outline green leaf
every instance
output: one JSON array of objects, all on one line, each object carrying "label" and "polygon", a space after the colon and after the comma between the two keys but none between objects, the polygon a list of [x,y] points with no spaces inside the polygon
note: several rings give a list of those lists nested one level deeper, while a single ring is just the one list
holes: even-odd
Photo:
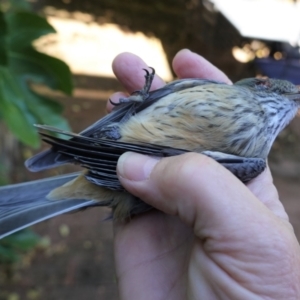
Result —
[{"label": "green leaf", "polygon": [[6,22],[5,21],[4,15],[0,10],[0,65],[7,65],[7,56],[6,41],[5,39],[7,32]]},{"label": "green leaf", "polygon": [[6,167],[3,165],[4,164],[0,162],[0,186],[6,185],[9,184],[7,172]]},{"label": "green leaf", "polygon": [[39,146],[39,139],[37,135],[36,131],[33,126],[34,120],[28,110],[23,100],[22,91],[16,83],[16,79],[11,75],[7,69],[0,67],[0,107],[1,115],[3,119],[11,131],[24,143],[35,147]]},{"label": "green leaf", "polygon": [[46,124],[58,127],[65,130],[71,130],[67,122],[61,115],[63,108],[60,104],[43,96],[37,94],[32,91],[27,83],[23,78],[15,76],[5,69],[0,67],[0,95],[0,108],[2,118],[13,133],[24,143],[37,148],[40,144],[39,137],[33,125],[37,123]]},{"label": "green leaf", "polygon": [[34,95],[32,92],[32,96],[30,99],[31,105],[36,102],[36,108],[33,113],[36,117],[36,118],[40,120],[40,124],[46,124],[54,126],[64,130],[69,131],[71,130],[68,123],[65,118],[63,118],[60,114],[60,113],[63,109],[63,108],[59,103],[36,94]]},{"label": "green leaf", "polygon": [[4,245],[7,247],[20,251],[27,251],[31,249],[36,246],[39,242],[40,241],[40,237],[32,231],[28,229],[26,229],[17,232],[3,239],[2,245]]},{"label": "green leaf", "polygon": [[28,109],[35,119],[35,123],[52,125],[61,129],[69,131],[70,129],[68,123],[61,115],[63,110],[63,106],[59,103],[48,98],[38,94],[31,90],[29,86],[25,82],[21,82],[20,85],[22,88],[25,102]]},{"label": "green leaf", "polygon": [[1,0],[0,5],[0,10],[4,11],[2,12],[8,12],[25,11],[29,11],[31,8],[29,3],[25,0]]},{"label": "green leaf", "polygon": [[19,255],[13,250],[9,248],[5,247],[0,244],[0,263],[13,263],[17,261],[19,257]]},{"label": "green leaf", "polygon": [[12,10],[4,14],[0,12],[0,119],[4,121],[17,138],[28,145],[35,147],[39,146],[39,138],[33,124],[38,123],[47,124],[59,127],[66,130],[70,130],[66,120],[61,116],[62,110],[62,106],[54,101],[33,92],[30,88],[30,83],[34,82],[38,83],[42,83],[53,89],[59,90],[67,94],[71,94],[73,87],[71,72],[68,66],[62,61],[58,59],[36,51],[32,46],[32,41],[37,38],[43,35],[51,32],[55,32],[52,26],[43,18],[29,12],[24,11]]},{"label": "green leaf", "polygon": [[72,94],[73,84],[70,70],[67,64],[62,61],[58,59],[36,51],[33,49],[27,49],[21,53],[13,52],[9,53],[9,64],[12,71],[17,74],[21,75],[26,74],[30,74],[30,77],[35,81],[44,83],[53,89],[61,90],[63,92],[69,95]]},{"label": "green leaf", "polygon": [[6,20],[8,25],[8,29],[9,33],[7,42],[10,50],[17,51],[21,51],[21,50],[31,46],[33,41],[38,38],[42,36],[47,34],[56,32],[54,28],[48,23],[46,19],[35,14],[28,12],[19,12],[17,13],[8,13],[6,16]]},{"label": "green leaf", "polygon": [[29,229],[25,229],[17,232],[1,240],[0,241],[0,263],[12,263],[16,262],[19,258],[19,254],[24,253],[29,250],[33,249],[35,247],[40,243],[41,239],[39,236]]}]

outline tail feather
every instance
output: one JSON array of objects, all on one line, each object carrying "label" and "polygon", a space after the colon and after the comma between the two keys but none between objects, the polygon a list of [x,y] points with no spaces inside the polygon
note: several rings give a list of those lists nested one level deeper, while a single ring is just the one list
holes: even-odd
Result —
[{"label": "tail feather", "polygon": [[58,215],[91,206],[95,206],[99,205],[99,202],[93,200],[75,199],[69,199],[57,201],[49,200],[45,196],[53,189],[62,185],[78,176],[77,172],[72,174],[57,176],[45,179],[0,187],[0,239],[17,231],[42,221]]},{"label": "tail feather", "polygon": [[28,159],[25,163],[26,168],[28,169],[32,172],[37,172],[42,170],[46,170],[52,168],[68,163],[71,159],[69,157],[65,156],[62,154],[58,153],[52,149],[48,149],[48,150],[43,151]]}]

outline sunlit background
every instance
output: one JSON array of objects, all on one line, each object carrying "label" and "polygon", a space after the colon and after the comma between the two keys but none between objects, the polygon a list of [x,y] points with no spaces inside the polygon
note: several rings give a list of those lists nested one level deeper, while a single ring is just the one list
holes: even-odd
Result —
[{"label": "sunlit background", "polygon": [[52,34],[37,40],[35,44],[38,50],[57,57],[67,62],[74,74],[82,74],[109,77],[114,77],[111,66],[114,58],[122,52],[131,52],[141,57],[151,66],[156,66],[156,70],[164,80],[171,80],[172,76],[161,42],[158,38],[152,37],[148,37],[141,32],[125,32],[116,24],[105,23],[101,25],[96,23],[91,15],[79,12],[69,13],[66,11],[60,11],[49,7],[45,9],[45,13],[49,15],[48,20],[51,25],[57,30],[57,34]]},{"label": "sunlit background", "polygon": [[[36,46],[39,50],[62,59],[69,64],[74,74],[81,74],[113,77],[111,64],[115,56],[122,52],[131,52],[143,58],[150,66],[154,66],[158,74],[167,81],[172,80],[172,71],[169,63],[171,59],[167,57],[164,47],[165,42],[153,34],[145,33],[141,30],[130,30],[129,25],[124,31],[124,26],[116,23],[105,22],[105,17],[98,17],[90,13],[51,7],[51,1],[43,1],[45,5],[42,10],[58,33],[36,40]],[[239,42],[231,47],[232,56],[240,63],[248,63],[255,60],[260,69],[260,73],[270,76],[280,77],[280,70],[285,73],[289,73],[288,63],[299,69],[299,61],[291,61],[299,58],[300,34],[300,1],[278,0],[229,0],[225,1],[219,0],[204,0],[201,9],[194,4],[195,10],[199,9],[199,17],[210,18],[215,20],[208,20],[208,24],[214,22],[216,27],[220,22],[217,20],[224,17],[227,22],[228,42],[235,44],[231,39],[233,34],[239,35]],[[73,0],[65,0],[61,6],[67,8],[72,5]],[[148,30],[157,26],[154,20]],[[178,40],[183,39],[179,36],[185,33],[178,33]],[[283,60],[286,64],[283,71]],[[190,5],[197,1],[190,1]],[[173,30],[178,30],[176,25]],[[226,39],[226,35],[221,38]],[[295,80],[294,76],[289,76]]]}]

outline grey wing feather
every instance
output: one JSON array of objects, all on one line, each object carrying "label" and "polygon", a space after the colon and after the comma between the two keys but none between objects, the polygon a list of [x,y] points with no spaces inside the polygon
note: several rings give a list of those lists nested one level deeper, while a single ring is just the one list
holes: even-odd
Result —
[{"label": "grey wing feather", "polygon": [[[170,148],[171,147],[158,146],[146,143],[137,145],[139,144],[126,143],[118,141],[101,139],[88,137],[83,137],[76,139],[78,140],[72,139],[67,140],[51,136],[46,133],[40,133],[44,141],[57,149],[57,152],[69,158],[69,161],[80,165],[88,170],[85,176],[87,180],[97,185],[105,187],[114,190],[124,190],[119,181],[116,172],[117,165],[119,157],[124,153],[128,151],[132,151],[146,155],[161,157],[172,156],[181,154],[187,152],[186,150]],[[52,130],[47,126],[39,126],[39,128],[47,129],[47,131]],[[72,135],[72,133],[65,133],[68,135]]]},{"label": "grey wing feather", "polygon": [[78,176],[78,172],[77,174],[72,174],[57,176],[51,178],[0,187],[0,239],[17,231],[42,221],[61,214],[84,208],[91,206],[97,206],[98,202],[91,200],[74,200],[74,199],[58,201],[47,200],[46,195],[53,189],[60,186]]},{"label": "grey wing feather", "polygon": [[[48,169],[59,166],[66,163],[69,163],[69,158],[57,153],[55,149],[51,148],[40,153],[32,157],[25,162],[25,165],[30,171],[35,172]],[[104,126],[113,122],[117,122],[121,121],[124,116],[133,110],[134,103],[125,103],[115,108],[113,112],[109,114],[102,118],[98,121],[81,132],[80,135],[87,136],[92,136],[98,132]]]}]

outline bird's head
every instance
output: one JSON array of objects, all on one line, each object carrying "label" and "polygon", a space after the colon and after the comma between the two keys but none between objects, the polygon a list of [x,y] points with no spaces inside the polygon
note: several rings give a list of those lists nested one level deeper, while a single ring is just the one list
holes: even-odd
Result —
[{"label": "bird's head", "polygon": [[292,83],[286,80],[274,79],[269,78],[265,79],[261,78],[249,78],[238,81],[234,84],[237,85],[243,86],[257,90],[265,91],[271,93],[275,93],[279,95],[281,95],[288,98],[288,99],[293,100],[300,106],[300,85],[295,85]]}]

